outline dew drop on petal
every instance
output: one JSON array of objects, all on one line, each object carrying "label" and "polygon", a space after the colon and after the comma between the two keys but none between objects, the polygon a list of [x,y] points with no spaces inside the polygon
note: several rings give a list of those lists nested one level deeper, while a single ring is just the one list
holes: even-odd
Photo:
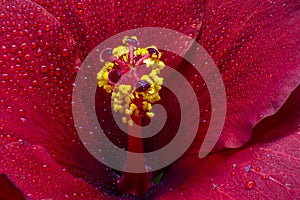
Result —
[{"label": "dew drop on petal", "polygon": [[7,74],[2,74],[3,79],[6,80],[10,80],[10,76]]},{"label": "dew drop on petal", "polygon": [[55,75],[59,77],[60,75],[61,77],[61,69],[60,68],[56,68],[55,71]]},{"label": "dew drop on petal", "polygon": [[38,13],[42,12],[42,8],[38,6],[37,6],[35,10],[36,10],[37,14]]},{"label": "dew drop on petal", "polygon": [[43,77],[42,80],[44,83],[48,82],[50,80],[49,77]]},{"label": "dew drop on petal", "polygon": [[41,67],[41,73],[47,73],[48,71],[48,70],[47,66],[43,65]]},{"label": "dew drop on petal", "polygon": [[246,181],[245,184],[245,189],[250,190],[254,189],[256,185],[254,181]]},{"label": "dew drop on petal", "polygon": [[10,106],[7,107],[7,112],[12,112],[12,107]]},{"label": "dew drop on petal", "polygon": [[62,55],[63,57],[67,57],[69,54],[69,53],[68,49],[63,49],[62,51]]},{"label": "dew drop on petal", "polygon": [[20,116],[24,117],[25,115],[25,110],[23,109],[19,109],[18,112]]},{"label": "dew drop on petal", "polygon": [[1,48],[1,49],[3,53],[7,53],[7,47],[3,45]]},{"label": "dew drop on petal", "polygon": [[83,4],[80,2],[78,2],[76,7],[78,8],[76,9],[82,9],[83,8]]},{"label": "dew drop on petal", "polygon": [[30,54],[26,54],[24,57],[25,60],[27,61],[31,60],[31,55]]},{"label": "dew drop on petal", "polygon": [[43,54],[43,51],[39,48],[36,52],[36,56],[39,57]]},{"label": "dew drop on petal", "polygon": [[116,7],[121,7],[121,2],[117,1],[119,2],[116,2]]},{"label": "dew drop on petal", "polygon": [[190,26],[194,29],[197,27],[197,23],[196,25],[195,23]]},{"label": "dew drop on petal", "polygon": [[22,43],[20,46],[21,49],[24,50],[28,47],[28,44],[26,43]]},{"label": "dew drop on petal", "polygon": [[17,47],[14,43],[13,45],[11,45],[10,51],[11,53],[15,53],[17,51]]},{"label": "dew drop on petal", "polygon": [[20,118],[21,125],[22,124],[26,124],[26,120],[27,122],[26,118],[22,118],[24,117]]},{"label": "dew drop on petal", "polygon": [[49,172],[50,170],[50,166],[46,164],[43,164],[42,167],[45,172]]}]

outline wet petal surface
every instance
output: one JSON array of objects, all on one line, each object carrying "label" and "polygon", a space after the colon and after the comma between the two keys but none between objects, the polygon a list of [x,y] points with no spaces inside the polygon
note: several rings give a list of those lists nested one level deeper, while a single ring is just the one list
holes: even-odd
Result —
[{"label": "wet petal surface", "polygon": [[218,144],[218,148],[227,147],[238,147],[246,143],[250,139],[252,128],[263,118],[273,114],[277,111],[300,82],[299,65],[299,2],[282,0],[278,1],[267,1],[259,2],[251,0],[245,1],[237,1],[233,2],[216,0],[205,3],[206,14],[203,21],[203,25],[199,42],[210,54],[218,66],[223,78],[226,89],[228,105],[225,126]]},{"label": "wet petal surface", "polygon": [[296,170],[299,165],[299,133],[300,109],[297,103],[300,98],[300,87],[298,89],[279,112],[275,115],[262,121],[254,130],[252,141],[244,147],[239,149],[227,150],[217,153],[212,154],[201,160],[196,157],[198,155],[190,155],[178,161],[165,176],[163,180],[152,193],[151,198],[156,199],[172,199],[179,196],[188,199],[193,199],[198,196],[201,199],[233,199],[240,198],[255,199],[259,198],[266,199],[272,199],[276,198],[285,199],[299,199],[299,170]]}]

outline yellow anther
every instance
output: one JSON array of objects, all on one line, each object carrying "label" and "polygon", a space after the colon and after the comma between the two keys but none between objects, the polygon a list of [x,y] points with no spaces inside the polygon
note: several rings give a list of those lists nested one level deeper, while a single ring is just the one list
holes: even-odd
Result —
[{"label": "yellow anther", "polygon": [[139,48],[134,51],[134,56],[144,56],[148,54],[148,50],[145,48]]},{"label": "yellow anther", "polygon": [[118,58],[119,57],[124,56],[122,55],[128,54],[129,50],[130,49],[126,46],[121,46],[114,48],[112,52],[113,55]]},{"label": "yellow anther", "polygon": [[122,117],[122,121],[123,123],[127,123],[127,118],[126,117]]},{"label": "yellow anther", "polygon": [[[163,82],[163,78],[159,76],[160,72],[166,65],[160,60],[161,54],[155,46],[151,46],[144,48],[137,48],[138,42],[136,35],[131,37],[125,36],[123,39],[123,44],[113,49],[110,49],[109,56],[105,56],[109,59],[114,59],[110,62],[106,62],[101,70],[97,74],[98,86],[103,88],[107,93],[111,93],[113,111],[123,113],[122,122],[132,126],[133,122],[130,118],[131,114],[138,117],[146,114],[149,118],[154,118],[154,113],[149,111],[152,109],[152,105],[161,99],[159,92],[162,87]],[[139,77],[135,70],[139,67],[143,67],[143,63],[152,71]],[[119,84],[119,81],[125,73],[127,73],[130,69],[134,73],[128,73],[128,78],[122,79],[128,84]],[[134,102],[142,102],[142,106],[137,106]],[[134,85],[129,85],[132,81],[126,82],[130,79],[134,80]]]},{"label": "yellow anther", "polygon": [[152,112],[147,112],[146,114],[148,117],[152,118],[156,115]]},{"label": "yellow anther", "polygon": [[128,120],[128,124],[129,126],[133,126],[133,121],[132,120]]},{"label": "yellow anther", "polygon": [[143,109],[146,110],[147,110],[148,104],[148,102],[147,101],[143,101]]},{"label": "yellow anther", "polygon": [[125,114],[129,115],[133,114],[132,113],[130,109],[126,109],[125,112]]},{"label": "yellow anther", "polygon": [[113,88],[111,87],[113,86],[108,85],[104,85],[103,88],[105,89],[107,93],[111,93]]},{"label": "yellow anther", "polygon": [[119,87],[118,88],[121,93],[125,94],[129,94],[129,93],[131,89],[131,85],[119,85]]},{"label": "yellow anther", "polygon": [[138,108],[137,107],[136,105],[132,103],[130,106],[130,110],[133,111],[134,111]]},{"label": "yellow anther", "polygon": [[161,55],[161,54],[158,49],[154,46],[151,46],[147,47],[147,50],[150,55],[151,53],[151,58],[153,58],[160,59]]},{"label": "yellow anther", "polygon": [[121,104],[123,102],[117,98],[114,98],[114,103],[117,104]]},{"label": "yellow anther", "polygon": [[116,104],[114,104],[114,111],[116,112],[121,111],[119,112],[123,112],[123,106]]}]

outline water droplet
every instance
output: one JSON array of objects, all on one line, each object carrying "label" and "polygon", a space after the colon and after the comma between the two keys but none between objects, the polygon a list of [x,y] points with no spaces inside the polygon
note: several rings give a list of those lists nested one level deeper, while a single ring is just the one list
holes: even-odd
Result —
[{"label": "water droplet", "polygon": [[26,124],[26,120],[27,122],[26,118],[22,118],[24,117],[20,118],[21,124]]},{"label": "water droplet", "polygon": [[35,17],[33,12],[30,12],[29,15],[29,19],[34,19],[34,17]]},{"label": "water droplet", "polygon": [[37,86],[38,85],[38,81],[37,80],[33,80],[32,82],[32,86]]},{"label": "water droplet", "polygon": [[5,80],[10,80],[10,76],[7,74],[2,74],[2,76],[4,79]]},{"label": "water droplet", "polygon": [[28,47],[28,44],[26,43],[22,43],[20,46],[21,49],[24,50]]},{"label": "water droplet", "polygon": [[78,3],[77,4],[77,9],[82,9],[83,8],[83,4],[80,2]]},{"label": "water droplet", "polygon": [[36,56],[39,57],[43,54],[43,51],[39,48],[36,52]]},{"label": "water droplet", "polygon": [[25,115],[25,110],[23,109],[19,109],[18,111],[19,115],[24,117]]},{"label": "water droplet", "polygon": [[195,23],[190,26],[194,29],[197,27],[197,23],[196,25]]},{"label": "water droplet", "polygon": [[63,49],[62,51],[62,55],[63,57],[67,57],[69,54],[69,53],[68,49]]},{"label": "water droplet", "polygon": [[45,163],[42,167],[44,171],[49,172],[50,170],[50,166],[46,164]]},{"label": "water droplet", "polygon": [[31,43],[31,48],[33,49],[37,48],[37,44],[34,42]]},{"label": "water droplet", "polygon": [[36,10],[37,14],[38,13],[42,12],[42,8],[38,6],[37,6],[35,10]]},{"label": "water droplet", "polygon": [[43,34],[42,30],[38,30],[36,33],[36,34],[38,37],[42,37],[43,35]]},{"label": "water droplet", "polygon": [[27,61],[31,60],[31,55],[30,54],[26,54],[24,57],[25,60]]},{"label": "water droplet", "polygon": [[51,79],[48,77],[44,77],[43,76],[42,81],[46,83],[47,82]]},{"label": "water droplet", "polygon": [[47,73],[48,71],[48,70],[47,66],[43,65],[41,67],[41,73]]},{"label": "water droplet", "polygon": [[10,106],[7,107],[7,112],[12,112],[12,107]]},{"label": "water droplet", "polygon": [[13,45],[11,45],[10,51],[11,53],[15,53],[17,51],[17,47],[14,43]]},{"label": "water droplet", "polygon": [[2,12],[0,15],[0,18],[3,19],[7,16],[4,15],[6,14]]},{"label": "water droplet", "polygon": [[116,7],[121,7],[121,2],[116,2]]},{"label": "water droplet", "polygon": [[245,189],[249,190],[254,189],[256,185],[254,181],[246,181],[245,184]]},{"label": "water droplet", "polygon": [[56,68],[55,71],[55,75],[59,77],[60,75],[61,77],[61,69],[60,68]]},{"label": "water droplet", "polygon": [[3,53],[7,53],[7,47],[3,45],[1,48]]}]

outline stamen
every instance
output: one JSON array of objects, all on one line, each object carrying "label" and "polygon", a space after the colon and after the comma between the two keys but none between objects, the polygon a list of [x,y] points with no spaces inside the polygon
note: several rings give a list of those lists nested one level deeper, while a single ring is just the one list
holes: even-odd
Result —
[{"label": "stamen", "polygon": [[[103,87],[108,93],[112,93],[113,107],[114,111],[117,112],[123,113],[122,121],[132,127],[133,123],[131,115],[138,116],[154,117],[154,113],[150,112],[152,108],[152,104],[160,100],[159,91],[163,82],[163,78],[159,77],[160,70],[164,68],[164,63],[160,60],[161,54],[158,49],[154,46],[143,48],[138,48],[135,46],[140,44],[135,36],[129,37],[127,36],[123,38],[123,44],[127,46],[119,46],[113,49],[108,48],[102,51],[100,55],[100,60],[106,60],[105,66],[101,69],[97,75],[98,83],[98,87]],[[137,72],[137,68],[143,67],[143,64],[152,71],[148,74],[144,74],[140,76]],[[129,82],[127,85],[123,84],[117,84],[124,74],[127,74],[125,78],[125,82]],[[137,80],[137,85],[128,85],[133,80]],[[134,102],[142,102],[141,106],[136,106]],[[130,71],[133,73],[126,73]]]},{"label": "stamen", "polygon": [[159,51],[155,48],[149,47],[151,48],[147,48],[147,49],[149,53],[149,54],[154,55],[152,54],[156,54],[156,56],[159,56]]},{"label": "stamen", "polygon": [[132,65],[133,64],[134,54],[134,49],[132,45],[129,45],[129,64]]},{"label": "stamen", "polygon": [[135,66],[140,66],[143,62],[145,60],[151,57],[151,54],[148,54],[146,55],[141,58],[136,62]]}]

